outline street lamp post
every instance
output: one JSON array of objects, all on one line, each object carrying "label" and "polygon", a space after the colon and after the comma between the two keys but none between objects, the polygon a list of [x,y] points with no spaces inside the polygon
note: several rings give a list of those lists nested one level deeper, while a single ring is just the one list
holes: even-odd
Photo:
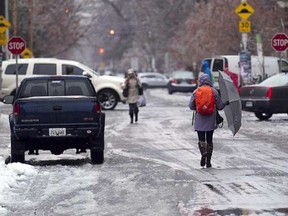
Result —
[{"label": "street lamp post", "polygon": [[[9,11],[8,4],[8,0],[5,0],[5,17],[8,22],[9,20]],[[8,53],[7,49],[6,47],[5,54],[5,59],[9,59],[9,51]],[[10,37],[9,34],[9,30],[6,30],[6,38],[8,39]]]}]

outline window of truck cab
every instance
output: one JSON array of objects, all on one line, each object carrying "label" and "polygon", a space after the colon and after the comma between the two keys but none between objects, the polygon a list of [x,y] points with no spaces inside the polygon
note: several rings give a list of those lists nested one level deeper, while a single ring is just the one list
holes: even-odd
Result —
[{"label": "window of truck cab", "polygon": [[[282,60],[281,63],[282,63],[281,66],[281,72],[283,72],[287,73],[288,71],[288,63],[287,62]],[[280,68],[280,61],[278,61],[279,66]]]},{"label": "window of truck cab", "polygon": [[218,72],[220,69],[220,71],[224,71],[224,59],[219,59],[215,58],[213,64],[212,71],[214,72]]},{"label": "window of truck cab", "polygon": [[[56,80],[35,80],[23,83],[23,87],[19,97],[22,98],[34,96],[62,96],[67,95],[68,90],[74,87],[81,89],[81,94],[76,94],[78,95],[82,95],[87,96],[89,97],[94,95],[94,92],[89,82],[85,80],[81,79],[68,79],[66,80],[60,79]],[[37,89],[37,92],[35,92],[35,89]],[[41,92],[38,90],[41,89]]]},{"label": "window of truck cab", "polygon": [[[75,95],[80,96],[78,95],[87,96],[93,96],[93,90],[89,87],[91,87],[88,82],[82,79],[68,79],[64,80],[60,79],[58,80],[49,80],[48,83],[48,95],[51,96],[58,96],[71,95]],[[76,95],[74,90],[74,94],[69,93],[70,90],[76,88],[77,90],[77,92]]]}]

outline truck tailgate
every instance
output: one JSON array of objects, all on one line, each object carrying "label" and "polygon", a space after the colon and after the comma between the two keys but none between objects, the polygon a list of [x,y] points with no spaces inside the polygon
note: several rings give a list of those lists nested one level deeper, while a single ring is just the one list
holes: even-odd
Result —
[{"label": "truck tailgate", "polygon": [[16,119],[16,125],[46,125],[53,125],[70,124],[77,123],[78,125],[83,123],[84,124],[99,123],[99,115],[94,111],[95,105],[97,99],[93,97],[79,96],[59,97],[53,97],[53,99],[50,97],[36,97],[24,99],[20,99],[17,101],[18,105],[19,113],[18,117]]}]

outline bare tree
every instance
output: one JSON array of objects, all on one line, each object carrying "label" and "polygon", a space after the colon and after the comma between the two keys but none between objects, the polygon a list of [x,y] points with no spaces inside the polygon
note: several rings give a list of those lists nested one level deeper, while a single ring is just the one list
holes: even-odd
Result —
[{"label": "bare tree", "polygon": [[[241,33],[239,33],[238,26],[241,19],[235,14],[234,9],[242,2],[233,0],[212,0],[205,2],[201,1],[196,4],[192,13],[183,26],[179,26],[179,30],[177,35],[174,39],[172,44],[171,49],[177,59],[185,65],[190,64],[192,60],[198,62],[205,57],[222,54],[238,54],[240,51]],[[274,34],[280,30],[280,19],[283,14],[279,13],[279,9],[276,4],[276,0],[249,0],[249,3],[255,10],[254,14],[249,19],[252,26],[252,30],[249,34],[248,49],[254,54],[256,54],[255,38],[256,34],[261,34],[264,42],[264,55],[270,55],[274,53],[269,42]]]},{"label": "bare tree", "polygon": [[[139,60],[140,69],[147,70],[152,67],[152,60],[155,60],[155,67],[161,71],[165,70],[165,57],[170,56],[169,60],[174,62],[173,68],[191,66],[193,62],[200,62],[202,58],[218,54],[237,54],[240,50],[241,34],[237,31],[240,19],[234,12],[235,8],[240,4],[241,0],[124,0],[52,0],[48,1],[40,0],[17,1],[17,26],[19,34],[26,39],[31,32],[28,23],[33,24],[33,39],[33,52],[35,56],[71,58],[77,53],[73,58],[88,61],[95,65],[103,60],[108,66],[111,62],[119,68],[126,69],[130,66],[130,59],[136,56]],[[276,0],[248,0],[250,5],[255,9],[255,13],[249,18],[253,29],[249,35],[248,48],[254,55],[256,51],[255,34],[262,34],[264,54],[269,55],[275,54],[270,45],[270,40],[274,34],[278,32],[287,31],[287,10],[279,8]],[[97,50],[104,47],[105,52],[100,55]],[[32,8],[30,2],[34,2]],[[27,17],[31,17],[28,22]]]},{"label": "bare tree", "polygon": [[[81,23],[81,5],[71,0],[52,0],[48,1],[42,0],[32,1],[27,1],[17,2],[17,27],[19,30],[19,34],[23,36],[27,41],[29,28],[28,27],[28,18],[32,12],[33,26],[33,34],[34,48],[33,52],[35,56],[56,56],[65,53],[71,46],[75,46],[80,39],[85,36],[88,27]],[[33,3],[33,11],[29,10],[31,9],[31,2]]]}]

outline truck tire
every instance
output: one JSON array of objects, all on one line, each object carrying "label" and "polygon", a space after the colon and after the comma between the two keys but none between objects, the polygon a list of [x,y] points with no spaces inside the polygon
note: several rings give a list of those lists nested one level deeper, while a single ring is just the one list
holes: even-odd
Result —
[{"label": "truck tire", "polygon": [[94,164],[102,164],[104,161],[104,150],[92,150],[91,148],[91,163]]},{"label": "truck tire", "polygon": [[25,146],[21,141],[17,140],[17,138],[13,135],[10,136],[11,144],[11,162],[18,162],[23,163],[25,160]]},{"label": "truck tire", "polygon": [[[101,124],[102,126],[101,131],[99,135],[100,136],[96,138],[92,140],[91,141],[91,148],[90,152],[91,160],[92,164],[102,164],[104,161],[104,157],[105,133],[105,113],[103,113],[101,117]],[[97,146],[96,148],[94,147]]]},{"label": "truck tire", "polygon": [[273,113],[268,113],[256,112],[254,113],[257,118],[262,121],[264,120],[265,121],[272,117]]},{"label": "truck tire", "polygon": [[103,95],[105,96],[101,98],[105,98],[104,100],[100,101],[101,105],[104,110],[112,110],[116,107],[118,102],[118,98],[119,98],[116,92],[110,89],[103,89],[105,90],[101,90],[98,94],[99,95]]}]

